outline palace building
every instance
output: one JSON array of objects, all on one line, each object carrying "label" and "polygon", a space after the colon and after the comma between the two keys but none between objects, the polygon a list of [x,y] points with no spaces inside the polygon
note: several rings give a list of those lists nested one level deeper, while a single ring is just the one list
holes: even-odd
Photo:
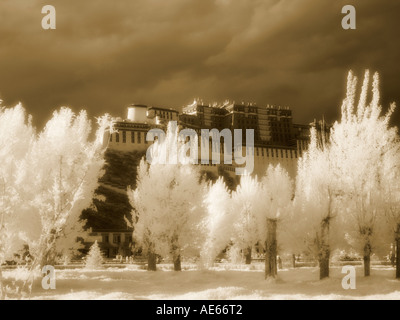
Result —
[{"label": "palace building", "polygon": [[[308,146],[310,125],[294,124],[292,118],[292,111],[288,108],[268,106],[261,107],[254,104],[240,104],[227,102],[223,104],[211,106],[196,101],[182,108],[182,113],[170,108],[152,107],[135,104],[128,107],[126,119],[116,118],[114,122],[115,133],[105,135],[107,146],[108,167],[106,170],[107,174],[100,181],[103,192],[108,200],[106,208],[101,208],[97,214],[103,214],[103,218],[111,214],[118,221],[131,210],[126,207],[121,208],[122,197],[126,197],[126,189],[134,180],[137,165],[151,143],[146,140],[147,132],[153,128],[158,128],[166,132],[168,121],[176,121],[180,129],[188,128],[196,131],[199,137],[199,158],[201,154],[200,149],[207,146],[200,145],[204,140],[200,139],[201,129],[216,129],[220,132],[225,129],[229,129],[233,133],[233,129],[242,129],[242,154],[254,156],[254,164],[253,173],[259,177],[264,175],[269,165],[275,165],[279,164],[286,169],[291,177],[295,178],[297,167],[297,160]],[[100,226],[96,223],[89,224],[90,229],[85,242],[86,251],[95,240],[97,240],[105,257],[113,258],[117,255],[130,256],[131,250],[135,246],[132,239],[132,230],[129,226],[122,230],[123,224],[119,223],[117,228],[111,228],[106,222]],[[213,141],[210,137],[209,142],[208,162],[203,159],[199,159],[198,164],[204,172],[215,178],[221,175],[228,176],[237,182],[240,176],[236,175],[236,165],[234,160],[231,165],[223,163],[224,157],[224,151],[223,141]],[[248,148],[245,137],[246,129],[254,129],[254,148]],[[217,154],[220,159],[220,163],[212,163],[212,156]]]},{"label": "palace building", "polygon": [[[262,107],[252,104],[245,104],[227,103],[211,106],[195,101],[191,104],[183,107],[182,113],[170,108],[150,107],[143,105],[132,105],[128,108],[127,119],[117,118],[114,124],[115,132],[107,138],[109,141],[108,148],[112,150],[131,152],[132,151],[146,151],[150,144],[146,140],[146,133],[152,128],[160,128],[165,130],[169,121],[177,121],[180,128],[188,128],[196,130],[200,134],[200,129],[216,129],[220,131],[224,129],[242,129],[243,150],[245,151],[245,135],[246,129],[254,129],[254,149],[248,150],[254,157],[254,168],[253,173],[259,176],[263,175],[270,164],[274,165],[281,164],[294,179],[297,166],[297,160],[307,146],[309,135],[309,125],[294,124],[292,120],[292,111],[288,108],[268,106]],[[221,159],[220,164],[212,164],[211,157],[216,148],[212,145],[210,139],[210,160],[208,165],[198,161],[204,170],[216,174],[222,169],[231,175],[235,175],[235,165],[223,164],[223,146],[217,150],[221,150]]]}]

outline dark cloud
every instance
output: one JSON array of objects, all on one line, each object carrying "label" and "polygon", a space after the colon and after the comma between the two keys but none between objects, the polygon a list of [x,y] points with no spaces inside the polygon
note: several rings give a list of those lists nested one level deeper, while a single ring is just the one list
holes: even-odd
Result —
[{"label": "dark cloud", "polygon": [[[294,111],[295,122],[305,122],[323,116],[332,121],[339,113],[339,107],[344,94],[347,70],[352,69],[361,76],[366,67],[381,74],[383,103],[400,100],[399,62],[400,46],[397,40],[397,33],[400,28],[400,2],[391,0],[253,0],[168,0],[126,0],[112,1],[106,0],[76,1],[2,0],[0,4],[0,95],[9,105],[21,100],[40,126],[48,118],[52,110],[62,105],[72,106],[76,110],[86,107],[93,116],[107,112],[121,116],[127,104],[134,102],[179,108],[197,96],[208,102],[228,100],[253,101],[261,105],[270,104],[290,106]],[[53,4],[57,10],[57,30],[47,31],[41,29],[41,7],[46,4]],[[341,27],[341,7],[351,3],[357,8],[357,30],[344,31]],[[398,110],[395,117],[400,118]]]}]

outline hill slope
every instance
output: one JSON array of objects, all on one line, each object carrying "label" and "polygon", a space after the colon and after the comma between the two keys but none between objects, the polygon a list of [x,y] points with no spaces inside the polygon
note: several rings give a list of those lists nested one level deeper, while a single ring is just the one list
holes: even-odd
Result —
[{"label": "hill slope", "polygon": [[93,202],[93,207],[85,210],[82,213],[81,218],[87,220],[86,227],[96,229],[126,229],[127,226],[123,216],[129,216],[132,209],[125,191],[129,185],[135,189],[137,168],[141,159],[146,154],[143,152],[123,152],[111,150],[107,150],[105,154],[106,165],[104,166],[105,172],[104,176],[100,179],[100,185],[96,192],[96,196]]}]

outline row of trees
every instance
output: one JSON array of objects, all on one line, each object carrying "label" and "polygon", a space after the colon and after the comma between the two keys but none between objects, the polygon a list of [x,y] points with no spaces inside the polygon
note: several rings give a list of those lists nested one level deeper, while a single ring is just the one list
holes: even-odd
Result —
[{"label": "row of trees", "polygon": [[24,243],[29,243],[29,252],[33,260],[31,266],[32,272],[47,264],[53,264],[56,254],[67,255],[77,249],[76,238],[81,234],[83,224],[80,218],[82,210],[90,206],[104,163],[103,153],[105,148],[103,140],[105,130],[112,128],[109,116],[106,115],[98,119],[98,126],[93,139],[91,135],[91,123],[85,111],[75,114],[69,108],[62,108],[54,113],[41,132],[36,132],[31,119],[20,104],[12,108],[0,108],[0,298],[4,297],[5,291],[2,285],[1,266],[7,259],[13,260],[13,256]]},{"label": "row of trees", "polygon": [[[243,176],[236,190],[230,192],[221,178],[214,183],[204,181],[197,167],[189,163],[165,165],[157,157],[165,156],[172,142],[179,141],[178,129],[169,129],[166,140],[155,142],[152,157],[153,161],[151,166],[143,160],[140,164],[136,190],[127,190],[133,209],[132,223],[134,227],[134,237],[149,255],[148,270],[156,270],[155,255],[173,256],[175,270],[181,270],[181,256],[198,256],[204,266],[212,264],[218,254],[231,244],[246,253],[247,263],[251,258],[251,250],[256,246],[265,252],[265,276],[276,277],[277,240],[282,245],[278,247],[292,252],[312,249],[319,262],[321,279],[329,276],[329,260],[333,248],[355,247],[364,256],[364,275],[369,276],[371,254],[396,240],[399,252],[400,242],[400,145],[397,128],[390,126],[389,121],[395,106],[391,105],[387,113],[383,115],[380,104],[378,74],[373,75],[372,90],[369,94],[370,76],[367,70],[362,86],[358,103],[356,102],[357,90],[357,80],[351,71],[348,77],[347,96],[343,102],[341,120],[328,130],[322,122],[311,129],[311,141],[308,149],[298,161],[297,177],[292,181],[285,170],[279,166],[270,166],[264,177]],[[185,141],[180,141],[179,156],[186,157]],[[400,258],[398,253],[396,277],[400,278]]]},{"label": "row of trees", "polygon": [[[219,253],[231,244],[246,252],[247,261],[251,261],[251,251],[255,245],[266,250],[266,276],[277,276],[276,262],[277,248],[276,229],[282,218],[288,217],[292,209],[293,183],[285,170],[279,166],[275,167],[270,166],[265,177],[259,181],[257,177],[243,176],[236,191],[230,192],[221,176],[215,183],[208,182],[201,176],[199,167],[190,164],[190,159],[181,151],[185,149],[185,141],[179,141],[179,133],[177,128],[169,127],[165,140],[153,144],[152,162],[150,166],[144,159],[140,162],[135,190],[128,189],[128,195],[133,208],[131,224],[134,228],[133,236],[148,256],[148,270],[156,271],[156,255],[172,257],[175,271],[181,271],[181,256],[192,257],[200,257],[200,263],[206,267],[211,266]],[[175,164],[164,164],[165,155],[171,150],[179,150],[177,155],[182,158]],[[171,148],[171,143],[179,143],[179,148]]]},{"label": "row of trees", "polygon": [[[312,129],[309,150],[299,159],[297,174],[293,182],[282,167],[269,167],[264,177],[243,176],[236,190],[229,190],[221,178],[213,183],[207,182],[186,155],[187,141],[179,141],[179,148],[170,146],[180,140],[177,129],[168,131],[166,139],[156,142],[152,150],[152,165],[142,161],[138,169],[136,189],[127,191],[134,210],[130,221],[134,227],[134,237],[148,253],[150,270],[156,269],[156,255],[173,257],[175,271],[181,269],[181,257],[199,256],[204,267],[212,264],[218,254],[228,246],[235,246],[251,257],[251,250],[256,246],[266,252],[266,276],[276,276],[276,256],[278,247],[292,252],[312,248],[319,260],[321,278],[329,276],[329,260],[332,249],[351,246],[358,249],[364,256],[365,275],[369,275],[371,253],[393,241],[397,241],[397,266],[396,276],[400,279],[400,192],[399,139],[397,131],[389,122],[394,109],[393,104],[383,116],[379,100],[379,77],[374,75],[370,94],[370,77],[367,71],[357,103],[357,79],[349,72],[347,94],[343,103],[341,120],[335,123],[327,135],[323,127]],[[0,108],[0,266],[25,243],[29,243],[29,251],[33,258],[32,270],[36,270],[40,265],[51,264],[57,254],[77,249],[76,239],[82,227],[80,217],[82,210],[90,206],[99,178],[103,173],[105,145],[103,139],[105,130],[113,130],[109,115],[99,118],[96,132],[91,139],[91,123],[84,111],[76,114],[66,107],[55,112],[42,131],[37,133],[21,104],[13,108]],[[182,157],[187,160],[163,165],[167,155],[171,158]],[[0,297],[4,296],[0,268]],[[170,154],[172,150],[179,150],[177,154]],[[194,138],[190,143],[198,145]]]},{"label": "row of trees", "polygon": [[[379,93],[379,77],[376,72],[373,77],[371,94],[369,94],[370,76],[368,70],[365,75],[358,102],[356,102],[357,92],[357,78],[350,72],[348,77],[347,94],[342,106],[341,121],[335,123],[329,133],[329,137],[320,133],[314,128],[311,132],[311,144],[309,150],[299,161],[294,214],[300,218],[309,216],[305,230],[309,230],[309,225],[314,225],[314,247],[319,259],[321,278],[329,276],[329,256],[333,248],[349,245],[361,252],[364,260],[364,276],[370,276],[370,261],[373,250],[377,252],[388,248],[388,244],[399,239],[398,227],[400,223],[400,183],[399,179],[400,169],[400,144],[397,128],[391,127],[389,121],[395,107],[393,103],[383,116]],[[396,277],[400,278],[400,259],[398,254]]]}]

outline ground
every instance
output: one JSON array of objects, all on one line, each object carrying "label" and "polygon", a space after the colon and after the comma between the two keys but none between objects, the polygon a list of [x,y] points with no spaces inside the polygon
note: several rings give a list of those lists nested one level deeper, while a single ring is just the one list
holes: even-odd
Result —
[{"label": "ground", "polygon": [[[344,274],[341,274],[341,267],[331,267],[331,278],[320,281],[318,268],[309,268],[283,269],[279,271],[278,281],[264,281],[263,267],[261,263],[249,266],[241,265],[220,265],[210,270],[198,270],[195,266],[185,265],[182,272],[173,272],[170,265],[158,265],[159,270],[155,272],[148,272],[136,265],[129,265],[123,268],[110,267],[99,270],[74,269],[56,270],[56,290],[43,290],[39,279],[35,281],[31,295],[31,299],[169,299],[191,300],[198,299],[327,299],[400,299],[400,281],[394,279],[395,271],[392,267],[373,266],[370,278],[364,278],[362,267],[357,267],[356,289],[344,290],[341,285]],[[6,281],[20,277],[22,271],[11,270],[2,272]]]}]

